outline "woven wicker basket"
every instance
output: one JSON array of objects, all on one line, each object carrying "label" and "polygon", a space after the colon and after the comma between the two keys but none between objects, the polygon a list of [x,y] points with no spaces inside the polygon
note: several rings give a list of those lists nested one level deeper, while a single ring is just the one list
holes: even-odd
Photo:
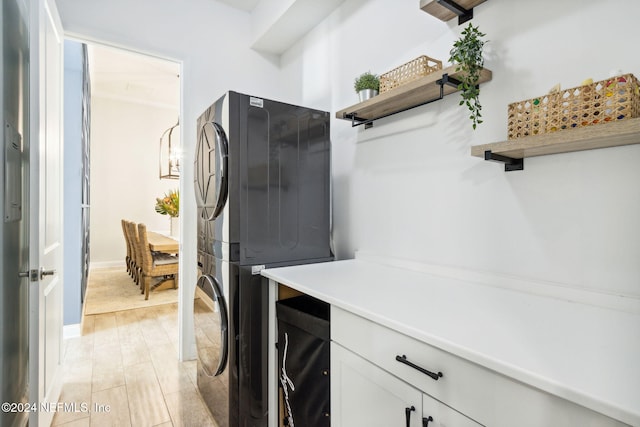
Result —
[{"label": "woven wicker basket", "polygon": [[421,56],[398,67],[390,71],[385,73],[380,76],[380,93],[382,93],[419,78],[427,75],[431,73],[442,69],[442,62],[424,55]]},{"label": "woven wicker basket", "polygon": [[638,80],[631,74],[626,74],[590,84],[535,98],[509,104],[508,109],[508,139],[514,139],[537,134],[553,132],[561,130],[593,125],[640,116],[640,88]]}]

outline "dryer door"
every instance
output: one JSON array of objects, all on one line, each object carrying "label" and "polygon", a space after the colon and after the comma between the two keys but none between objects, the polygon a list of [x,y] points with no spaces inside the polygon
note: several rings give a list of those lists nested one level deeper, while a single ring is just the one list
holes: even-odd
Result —
[{"label": "dryer door", "polygon": [[212,121],[206,121],[198,131],[198,141],[196,149],[195,170],[195,189],[198,208],[201,208],[201,215],[203,219],[211,221],[217,218],[224,208],[228,194],[228,146],[227,137],[223,128],[219,124]]},{"label": "dryer door", "polygon": [[215,277],[206,274],[200,276],[196,286],[200,288],[212,299],[204,304],[199,297],[194,299],[194,314],[195,318],[197,353],[205,374],[209,376],[216,376],[221,374],[225,369],[228,357],[228,323],[227,304],[222,291],[222,287]]}]

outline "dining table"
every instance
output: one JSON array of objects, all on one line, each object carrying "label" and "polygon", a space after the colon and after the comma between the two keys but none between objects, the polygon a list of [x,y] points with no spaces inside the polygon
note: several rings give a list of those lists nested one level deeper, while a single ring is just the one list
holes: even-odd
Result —
[{"label": "dining table", "polygon": [[179,253],[179,241],[169,236],[157,232],[149,231],[147,233],[147,237],[149,245],[151,251],[159,252],[172,253]]}]

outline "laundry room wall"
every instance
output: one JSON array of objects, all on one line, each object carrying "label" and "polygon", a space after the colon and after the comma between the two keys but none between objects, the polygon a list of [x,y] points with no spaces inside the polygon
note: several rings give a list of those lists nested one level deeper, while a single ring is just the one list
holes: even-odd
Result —
[{"label": "laundry room wall", "polygon": [[[640,56],[631,53],[628,41],[637,39],[637,4],[634,0],[592,1],[570,0],[565,1],[489,0],[475,8],[472,24],[486,33],[485,66],[493,71],[493,80],[481,86],[483,123],[474,131],[458,95],[375,122],[373,129],[352,128],[348,121],[332,120],[334,217],[333,236],[338,258],[351,258],[357,250],[398,258],[525,279],[553,286],[640,298],[640,191],[636,188],[640,178],[640,145],[595,150],[525,159],[524,171],[505,173],[502,165],[470,157],[470,146],[506,140],[507,104],[547,93],[558,82],[565,88],[577,86],[585,79],[603,80],[617,70],[640,74]],[[286,96],[335,112],[357,102],[352,80],[364,71],[382,73],[423,54],[446,61],[453,43],[463,29],[455,20],[445,23],[420,10],[418,0],[349,0],[282,56],[281,63]]]},{"label": "laundry room wall", "polygon": [[82,262],[82,157],[82,117],[83,83],[83,68],[82,45],[71,41],[65,41],[64,52],[64,141],[65,148],[64,159],[64,239],[66,243],[64,249],[64,325],[80,324],[82,313],[82,291],[81,286],[83,273]]}]

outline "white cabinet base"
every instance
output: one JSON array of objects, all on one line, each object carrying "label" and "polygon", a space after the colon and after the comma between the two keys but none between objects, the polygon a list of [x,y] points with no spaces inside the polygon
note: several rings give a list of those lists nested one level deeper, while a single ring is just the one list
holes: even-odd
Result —
[{"label": "white cabinet base", "polygon": [[[332,383],[339,379],[342,384],[332,388],[332,406],[348,400],[350,408],[342,408],[343,413],[355,416],[362,413],[362,405],[358,407],[357,402],[369,397],[367,393],[375,393],[376,398],[371,400],[372,407],[381,415],[388,409],[395,415],[410,403],[409,392],[394,383],[398,382],[414,392],[425,394],[423,413],[437,421],[429,426],[450,426],[533,427],[547,426],[562,427],[621,427],[626,425],[589,409],[522,383],[424,343],[374,322],[336,307],[332,307],[331,322],[333,346],[343,350],[337,355],[332,353],[333,376]],[[395,356],[404,354],[417,365],[435,372],[442,372],[443,376],[436,381],[419,371],[397,361]],[[372,423],[334,424],[347,426],[360,425],[399,426],[398,421],[390,423],[384,418],[372,415]],[[401,396],[407,401],[404,405],[395,402],[391,396]],[[347,370],[358,371],[362,379],[357,379],[355,373]],[[386,420],[381,424],[376,423],[381,419]],[[385,386],[389,395],[385,395]]]}]

